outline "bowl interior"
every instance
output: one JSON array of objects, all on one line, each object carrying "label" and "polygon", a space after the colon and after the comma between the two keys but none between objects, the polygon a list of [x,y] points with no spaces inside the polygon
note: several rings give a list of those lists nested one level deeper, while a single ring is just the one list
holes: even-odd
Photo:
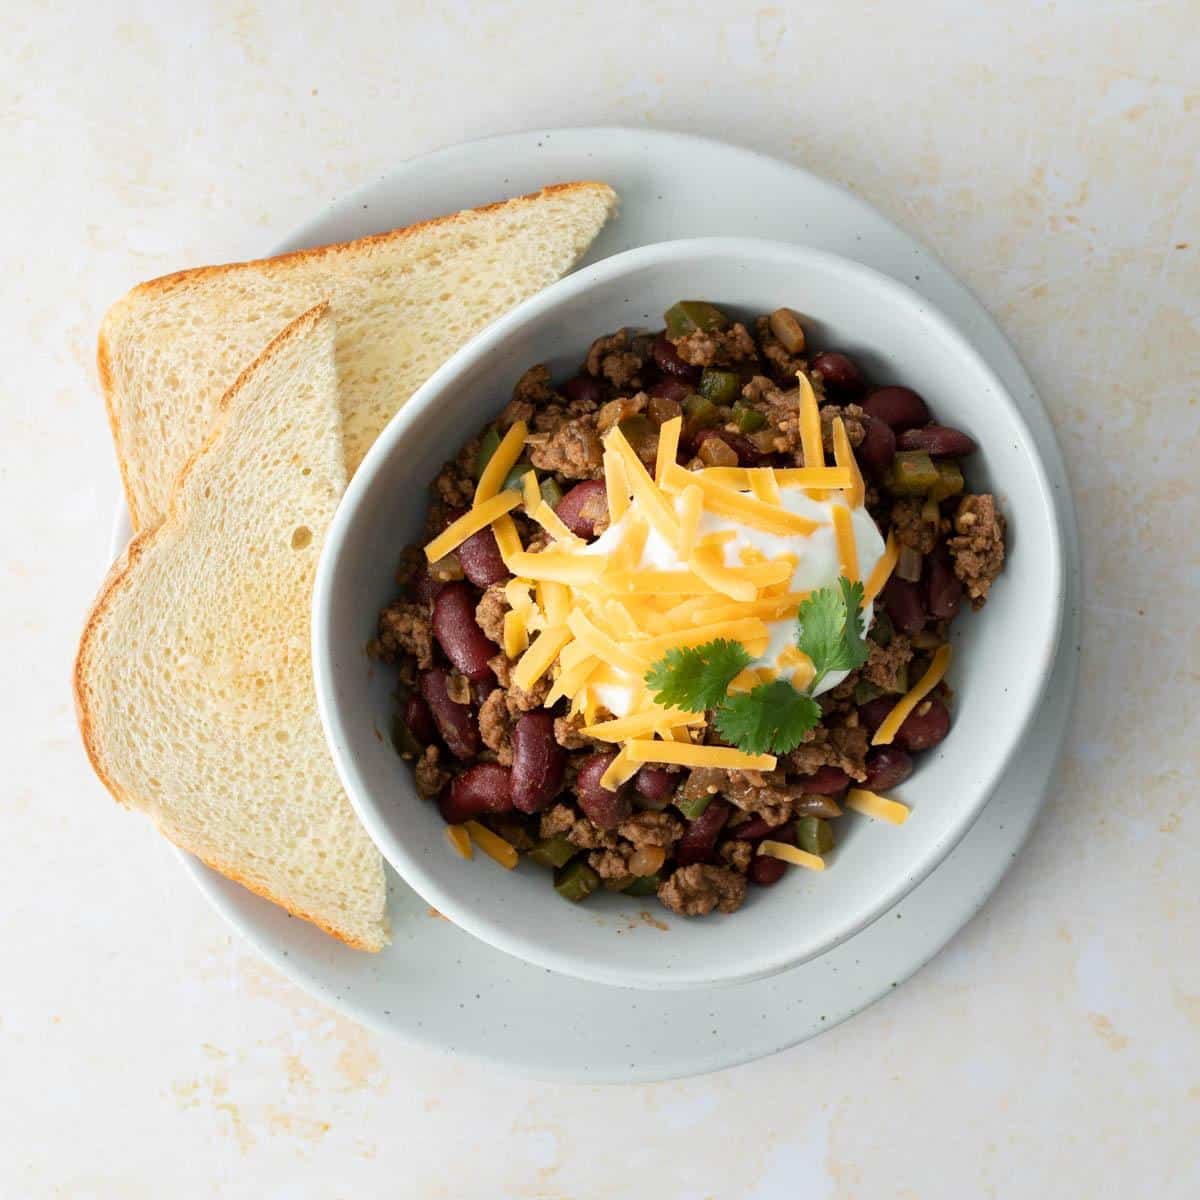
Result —
[{"label": "bowl interior", "polygon": [[[602,982],[643,988],[699,986],[762,976],[812,957],[861,929],[923,878],[969,828],[1018,742],[1044,683],[1060,620],[1060,553],[1047,484],[1027,430],[999,383],[960,336],[917,295],[860,265],[799,247],[737,238],[659,245],[629,252],[573,275],[493,325],[435,375],[386,429],[351,484],[326,542],[314,598],[314,654],[318,695],[327,734],[347,792],[385,856],[419,893],[458,924],[498,947],[540,965]],[[439,814],[415,795],[410,768],[390,746],[394,678],[364,654],[380,609],[395,598],[394,573],[402,546],[422,538],[427,486],[439,467],[505,403],[517,378],[531,364],[544,361],[557,381],[575,372],[592,338],[622,326],[660,326],[663,310],[680,297],[703,297],[744,318],[787,304],[803,314],[812,345],[851,352],[877,383],[903,383],[924,394],[939,420],[970,432],[982,449],[968,464],[968,488],[996,492],[1009,521],[1009,560],[984,612],[958,618],[950,681],[955,693],[953,732],[941,746],[921,756],[916,774],[893,794],[913,808],[907,825],[896,829],[849,813],[836,823],[840,841],[822,875],[792,869],[773,889],[751,889],[747,904],[735,915],[687,921],[656,904],[598,892],[580,907],[559,900],[545,871],[526,863],[509,873],[482,857],[464,862],[449,848]]]}]

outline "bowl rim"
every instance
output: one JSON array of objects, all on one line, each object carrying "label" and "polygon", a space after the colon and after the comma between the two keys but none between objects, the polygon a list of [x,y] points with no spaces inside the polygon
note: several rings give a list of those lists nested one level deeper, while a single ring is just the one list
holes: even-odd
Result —
[{"label": "bowl rim", "polygon": [[[347,486],[324,539],[314,582],[311,610],[311,645],[314,682],[321,725],[342,786],[372,841],[406,884],[458,926],[489,945],[539,967],[602,984],[641,989],[703,987],[738,983],[766,977],[820,956],[874,922],[928,876],[971,828],[1026,736],[1048,682],[1061,631],[1064,568],[1061,532],[1054,517],[1053,491],[1031,431],[1006,386],[966,338],[934,304],[893,277],[850,258],[800,244],[760,238],[723,236],[689,238],[654,243],[618,253],[567,275],[497,318],[439,366],[385,426]],[[614,969],[592,957],[554,948],[475,907],[461,904],[455,892],[442,886],[393,830],[355,762],[335,683],[329,627],[343,546],[377,473],[421,416],[458,377],[531,322],[564,303],[631,272],[695,257],[737,259],[773,257],[835,269],[880,292],[885,303],[917,309],[939,338],[953,342],[1000,397],[1031,465],[1050,545],[1049,572],[1045,579],[1051,618],[1023,693],[1020,719],[1010,724],[1010,742],[989,773],[973,787],[973,801],[907,872],[849,927],[811,951],[782,950],[758,955],[745,971],[706,975],[679,968]]]}]

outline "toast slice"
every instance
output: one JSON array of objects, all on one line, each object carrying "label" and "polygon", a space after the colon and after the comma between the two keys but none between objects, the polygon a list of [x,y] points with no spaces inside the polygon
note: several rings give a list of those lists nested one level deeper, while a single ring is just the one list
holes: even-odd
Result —
[{"label": "toast slice", "polygon": [[615,192],[603,183],[580,182],[555,185],[533,194],[354,241],[251,262],[189,270],[141,284],[114,305],[106,315],[99,338],[98,367],[134,530],[152,526],[161,518],[176,477],[207,436],[218,401],[242,370],[287,323],[325,299],[331,300],[338,333],[337,353],[347,468],[351,475],[388,420],[437,366],[490,321],[565,274],[585,252],[615,206]]},{"label": "toast slice", "polygon": [[136,535],[104,584],[83,632],[74,670],[75,701],[85,746],[97,774],[120,803],[149,815],[168,838],[219,871],[358,948],[377,951],[387,942],[382,858],[360,825],[339,783],[319,722],[311,673],[309,605],[319,550],[346,481],[339,416],[334,319],[324,303],[290,323],[219,399],[212,434],[180,476],[160,525]]}]

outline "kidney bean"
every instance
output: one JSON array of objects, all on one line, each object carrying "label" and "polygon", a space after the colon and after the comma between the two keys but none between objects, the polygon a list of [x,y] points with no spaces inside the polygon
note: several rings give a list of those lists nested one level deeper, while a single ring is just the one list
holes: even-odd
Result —
[{"label": "kidney bean", "polygon": [[887,423],[879,419],[871,418],[867,423],[865,437],[855,451],[859,463],[871,474],[879,475],[891,465],[895,454],[897,443],[895,432]]},{"label": "kidney bean", "polygon": [[481,707],[488,697],[496,688],[498,684],[494,676],[489,679],[471,683],[471,693],[472,703],[477,707]]},{"label": "kidney bean", "polygon": [[614,828],[633,813],[627,787],[623,786],[611,793],[601,785],[601,777],[616,756],[614,752],[594,754],[585,759],[578,772],[576,782],[576,791],[579,807],[599,828],[607,830]]},{"label": "kidney bean", "polygon": [[510,573],[504,563],[492,529],[488,527],[477,532],[463,542],[458,549],[459,558],[466,578],[477,587],[484,588],[506,579]]},{"label": "kidney bean", "polygon": [[432,603],[445,585],[442,581],[435,580],[430,576],[427,565],[422,564],[415,575],[410,586],[415,601],[419,603]]},{"label": "kidney bean", "polygon": [[950,620],[958,613],[963,597],[963,587],[946,555],[942,552],[931,555],[927,562],[924,582],[926,607],[931,617],[938,620]]},{"label": "kidney bean", "polygon": [[693,383],[698,380],[701,372],[700,368],[687,363],[679,357],[675,347],[663,331],[656,337],[651,347],[651,354],[655,363],[664,373]]},{"label": "kidney bean", "polygon": [[693,390],[681,380],[671,377],[664,377],[653,384],[648,390],[648,396],[670,400],[681,404]]},{"label": "kidney bean", "polygon": [[893,575],[884,588],[882,596],[885,608],[895,628],[908,635],[916,634],[924,628],[926,621],[926,615],[919,585]]},{"label": "kidney bean", "polygon": [[533,813],[546,808],[561,790],[566,760],[565,750],[554,739],[554,716],[550,711],[543,709],[522,713],[513,730],[512,799],[514,805],[520,812]]},{"label": "kidney bean", "polygon": [[501,813],[513,811],[510,769],[495,763],[476,763],[457,776],[439,798],[438,806],[442,816],[449,824],[459,824],[466,820],[488,813]]},{"label": "kidney bean", "polygon": [[929,412],[924,400],[914,390],[901,386],[890,386],[872,390],[863,402],[862,407],[869,415],[882,421],[898,432],[929,422]]},{"label": "kidney bean", "polygon": [[785,831],[787,825],[772,825],[760,814],[754,814],[746,821],[729,830],[730,835],[742,840],[755,842],[768,838],[775,840],[781,840],[779,835]]},{"label": "kidney bean", "polygon": [[810,370],[820,374],[826,386],[826,396],[832,400],[846,398],[855,395],[865,387],[865,380],[860,370],[853,360],[843,353],[835,351],[827,351],[816,354],[809,362]]},{"label": "kidney bean", "polygon": [[759,886],[766,887],[773,886],[782,878],[787,869],[787,864],[781,860],[767,855],[760,855],[756,854],[751,860],[748,870],[748,877],[751,882]]},{"label": "kidney bean", "polygon": [[574,535],[587,539],[594,538],[596,522],[607,520],[609,515],[606,488],[603,480],[587,480],[576,485],[564,494],[554,510]]},{"label": "kidney bean", "polygon": [[429,706],[419,694],[410,694],[404,702],[402,717],[403,722],[419,743],[424,746],[429,745],[437,738],[437,730]]},{"label": "kidney bean", "polygon": [[910,751],[925,750],[939,743],[947,736],[950,726],[949,711],[941,700],[933,698],[924,701],[904,720],[896,734],[896,741]]},{"label": "kidney bean", "polygon": [[831,765],[822,765],[813,774],[795,779],[796,784],[802,788],[805,793],[831,796],[835,796],[846,790],[850,783],[850,778],[845,771]]},{"label": "kidney bean", "polygon": [[461,759],[468,760],[478,754],[481,745],[479,733],[470,706],[458,703],[451,699],[447,691],[448,673],[444,668],[435,667],[422,672],[419,677],[420,692],[430,711],[439,734],[452,754]]},{"label": "kidney bean", "polygon": [[872,791],[887,791],[899,785],[909,778],[913,770],[913,762],[906,750],[899,746],[891,745],[872,749],[867,755],[865,761],[866,777],[861,786]]},{"label": "kidney bean", "polygon": [[477,623],[475,616],[476,601],[471,587],[461,580],[445,585],[434,602],[432,617],[433,633],[440,647],[454,666],[471,681],[482,681],[494,677],[487,661],[499,653],[498,647],[487,637]]},{"label": "kidney bean", "polygon": [[646,799],[655,802],[665,801],[673,794],[678,776],[657,767],[647,765],[641,767],[634,779],[634,785],[637,792]]},{"label": "kidney bean", "polygon": [[959,457],[970,455],[977,450],[977,443],[966,434],[956,429],[932,423],[922,427],[907,429],[899,435],[897,445],[900,450],[924,450],[935,458],[948,456]]},{"label": "kidney bean", "polygon": [[895,706],[899,698],[895,696],[880,696],[858,707],[858,713],[861,724],[873,735]]},{"label": "kidney bean", "polygon": [[675,852],[677,864],[682,867],[709,860],[714,852],[717,840],[732,811],[732,806],[726,801],[714,798],[699,817],[689,822],[683,835],[676,845]]},{"label": "kidney bean", "polygon": [[608,391],[604,383],[599,379],[586,375],[579,375],[567,381],[560,389],[561,394],[570,403],[582,406],[598,406],[604,403],[608,395]]}]

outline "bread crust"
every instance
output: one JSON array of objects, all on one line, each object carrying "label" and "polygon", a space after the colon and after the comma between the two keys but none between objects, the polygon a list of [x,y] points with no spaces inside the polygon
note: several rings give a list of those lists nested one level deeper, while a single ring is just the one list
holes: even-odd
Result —
[{"label": "bread crust", "polygon": [[[72,691],[77,720],[86,753],[96,776],[116,801],[127,809],[139,809],[138,803],[124,792],[106,768],[97,743],[87,680],[95,637],[106,610],[121,591],[130,584],[139,559],[180,516],[180,498],[186,477],[200,460],[218,446],[227,429],[229,408],[248,379],[293,339],[305,336],[329,311],[330,303],[326,300],[302,314],[277,334],[252,363],[245,367],[219,401],[213,427],[203,444],[184,466],[173,487],[166,514],[158,524],[135,535],[108,572],[86,618],[72,669]],[[155,827],[173,844],[197,857],[209,867],[356,949],[378,951],[383,944],[371,944],[332,926],[323,918],[300,908],[243,875],[237,867],[185,845],[155,819]]]},{"label": "bread crust", "polygon": [[616,205],[616,194],[610,186],[602,182],[585,180],[553,184],[534,192],[355,239],[292,251],[279,255],[181,270],[140,283],[111,305],[102,320],[97,345],[97,370],[118,462],[122,485],[134,530],[141,530],[148,515],[140,511],[130,478],[130,468],[122,451],[121,426],[116,407],[111,345],[112,331],[141,301],[164,295],[199,281],[255,269],[269,273],[284,272],[298,265],[341,254],[355,254],[408,239],[432,228],[452,225],[512,206],[535,203],[549,196],[591,190],[605,195],[610,209]]}]

